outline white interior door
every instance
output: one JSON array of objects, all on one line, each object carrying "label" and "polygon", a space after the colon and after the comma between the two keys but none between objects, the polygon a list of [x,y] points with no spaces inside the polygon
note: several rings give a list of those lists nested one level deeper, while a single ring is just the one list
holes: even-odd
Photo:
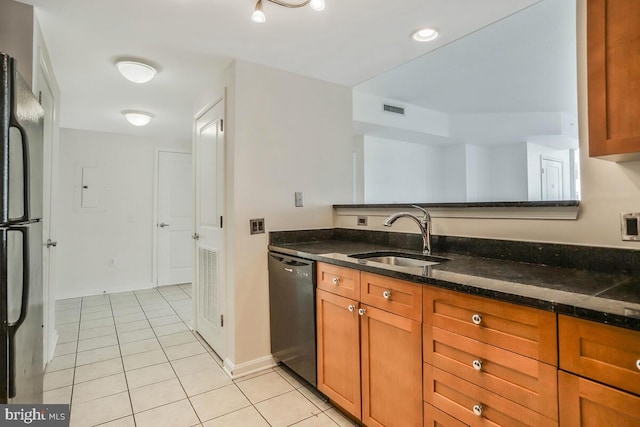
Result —
[{"label": "white interior door", "polygon": [[541,163],[542,189],[542,201],[557,200],[563,200],[563,162],[560,160],[541,156]]},{"label": "white interior door", "polygon": [[161,151],[158,154],[158,160],[157,235],[157,284],[160,286],[192,282],[193,272],[193,243],[191,237],[191,232],[193,225],[192,178],[192,153],[185,153]]},{"label": "white interior door", "polygon": [[225,358],[224,309],[225,294],[224,273],[224,255],[225,243],[223,229],[224,195],[224,136],[223,127],[224,101],[222,100],[196,118],[193,153],[194,157],[196,205],[195,219],[196,245],[195,298],[196,321],[195,328],[221,358]]},{"label": "white interior door", "polygon": [[43,303],[44,307],[43,318],[44,322],[43,341],[44,356],[43,360],[45,364],[52,359],[56,343],[55,318],[55,310],[56,246],[55,213],[54,206],[58,159],[58,141],[55,135],[55,104],[54,96],[44,71],[40,70],[38,74],[38,85],[40,102],[44,111],[43,148],[43,226]]}]

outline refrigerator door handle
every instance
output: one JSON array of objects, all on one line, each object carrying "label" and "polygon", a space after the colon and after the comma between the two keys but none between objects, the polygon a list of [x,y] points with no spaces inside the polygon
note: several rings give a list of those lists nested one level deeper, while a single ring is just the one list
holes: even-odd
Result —
[{"label": "refrigerator door handle", "polygon": [[12,109],[11,116],[11,121],[10,126],[16,128],[19,132],[21,136],[22,155],[23,165],[23,216],[18,218],[7,218],[11,221],[25,221],[29,219],[30,211],[30,197],[29,193],[30,185],[30,165],[29,152],[28,137],[26,132],[24,129],[14,117],[14,112]]},{"label": "refrigerator door handle", "polygon": [[23,284],[22,289],[20,314],[17,320],[13,323],[7,323],[9,345],[8,364],[8,397],[13,398],[16,394],[16,375],[14,371],[16,366],[15,351],[15,335],[18,329],[26,319],[28,308],[30,286],[29,285],[30,277],[29,273],[30,269],[29,258],[29,233],[27,227],[13,227],[9,230],[22,233],[23,237]]},{"label": "refrigerator door handle", "polygon": [[23,282],[21,300],[21,305],[20,314],[17,320],[13,323],[8,323],[7,328],[10,335],[14,335],[17,330],[26,318],[28,309],[29,291],[29,282],[30,278],[29,273],[30,268],[29,251],[29,240],[28,229],[25,227],[13,227],[9,230],[22,233],[23,237]]}]

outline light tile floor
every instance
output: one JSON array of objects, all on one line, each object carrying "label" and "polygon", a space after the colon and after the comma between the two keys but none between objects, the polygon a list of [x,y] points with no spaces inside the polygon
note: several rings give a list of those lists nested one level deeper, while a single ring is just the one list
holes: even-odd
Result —
[{"label": "light tile floor", "polygon": [[91,426],[188,427],[194,426],[217,427],[265,427],[296,426],[300,427],[351,426],[355,425],[329,404],[324,402],[312,393],[283,368],[277,367],[232,381],[222,369],[220,360],[199,335],[193,333],[188,326],[192,312],[191,285],[186,284],[147,290],[63,300],[56,302],[56,320],[59,337],[54,359],[47,367],[44,380],[44,403],[71,403],[71,427]]}]

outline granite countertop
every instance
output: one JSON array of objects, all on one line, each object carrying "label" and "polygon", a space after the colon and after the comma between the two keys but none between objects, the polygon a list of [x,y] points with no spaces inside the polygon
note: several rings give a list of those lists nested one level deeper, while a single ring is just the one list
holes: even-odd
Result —
[{"label": "granite countertop", "polygon": [[357,269],[396,278],[533,307],[640,331],[640,277],[632,274],[615,274],[472,256],[449,253],[433,253],[437,256],[445,257],[452,260],[425,268],[385,266],[365,260],[347,257],[351,254],[379,251],[419,252],[370,243],[353,242],[341,240],[327,240],[305,243],[281,243],[269,245],[269,250],[295,256]]}]

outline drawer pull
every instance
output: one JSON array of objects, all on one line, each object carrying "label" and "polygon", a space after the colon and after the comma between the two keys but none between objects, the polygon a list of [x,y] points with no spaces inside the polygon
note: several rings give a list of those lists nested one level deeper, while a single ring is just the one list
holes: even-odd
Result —
[{"label": "drawer pull", "polygon": [[391,291],[387,291],[389,290],[383,292],[383,297],[388,300],[391,298]]},{"label": "drawer pull", "polygon": [[482,416],[484,409],[482,405],[480,404],[476,404],[478,405],[474,405],[472,409],[473,409],[474,414],[478,416]]},{"label": "drawer pull", "polygon": [[474,360],[472,363],[473,368],[478,371],[480,371],[482,370],[483,362],[480,360]]},{"label": "drawer pull", "polygon": [[472,322],[477,325],[480,325],[482,321],[482,319],[481,315],[477,314],[474,314],[472,317]]},{"label": "drawer pull", "polygon": [[332,279],[332,283],[335,285],[339,285],[340,279],[337,277],[333,277]]},{"label": "drawer pull", "polygon": [[639,358],[636,362],[636,367],[639,371],[640,369],[640,360]]},{"label": "drawer pull", "polygon": [[367,311],[363,308],[359,308],[361,309],[358,309],[358,313],[360,316],[364,316],[366,312]]},{"label": "drawer pull", "polygon": [[355,305],[351,304],[347,307],[348,309],[348,311],[353,312],[355,309],[356,308]]}]

